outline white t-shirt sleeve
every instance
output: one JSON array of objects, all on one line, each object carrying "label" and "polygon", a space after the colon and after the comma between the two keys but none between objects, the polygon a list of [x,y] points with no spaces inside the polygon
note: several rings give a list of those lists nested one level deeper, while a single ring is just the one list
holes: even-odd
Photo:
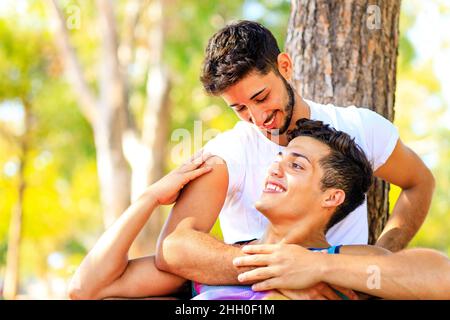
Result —
[{"label": "white t-shirt sleeve", "polygon": [[387,161],[394,149],[399,138],[398,129],[388,120],[374,111],[364,108],[359,108],[362,124],[367,144],[373,165],[373,170],[375,171]]},{"label": "white t-shirt sleeve", "polygon": [[228,188],[228,192],[241,184],[245,173],[244,165],[245,161],[244,157],[245,153],[243,149],[244,145],[242,141],[243,138],[240,132],[238,124],[233,129],[221,133],[214,138],[207,142],[203,149],[203,150],[221,158],[227,165],[229,181]]}]

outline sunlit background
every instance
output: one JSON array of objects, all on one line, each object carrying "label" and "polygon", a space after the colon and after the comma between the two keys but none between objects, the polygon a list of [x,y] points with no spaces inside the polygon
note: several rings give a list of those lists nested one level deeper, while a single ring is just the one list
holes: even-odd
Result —
[{"label": "sunlit background", "polygon": [[[63,62],[56,45],[56,20],[50,9],[49,1],[17,0],[1,0],[0,5],[0,294],[2,289],[7,260],[8,240],[16,230],[10,229],[12,213],[19,209],[22,213],[20,236],[20,259],[17,268],[20,287],[18,299],[64,299],[68,279],[104,229],[96,160],[96,148],[92,128],[80,110],[80,100],[65,76]],[[450,255],[450,196],[450,47],[450,3],[444,0],[424,1],[404,0],[402,4],[400,23],[401,36],[398,61],[395,121],[404,142],[419,154],[434,174],[437,184],[429,216],[410,246],[432,247]],[[171,114],[165,118],[169,133],[166,153],[170,155],[174,143],[169,134],[179,127],[193,132],[196,120],[200,120],[203,133],[212,127],[222,131],[233,127],[236,119],[221,100],[205,96],[198,78],[204,49],[208,38],[228,21],[236,19],[248,19],[260,21],[274,32],[280,44],[284,43],[291,4],[286,0],[258,1],[218,1],[175,0],[167,2],[164,11],[165,36],[162,41],[161,56],[155,60],[163,63],[169,75],[171,84],[168,93]],[[116,0],[115,5],[119,38],[126,39],[132,30],[134,49],[131,54],[124,49],[121,58],[130,60],[125,71],[129,86],[129,105],[137,127],[141,127],[148,91],[148,57],[152,49],[147,44],[149,30],[156,23],[145,15],[152,10],[152,1],[142,1],[144,10],[134,25],[127,20],[135,1]],[[103,36],[97,25],[97,9],[92,0],[59,1],[63,14],[70,15],[79,10],[79,21],[73,21],[69,36],[88,84],[96,95],[101,89],[96,81],[102,56],[98,40]],[[392,187],[390,195],[391,209],[399,193],[398,188]],[[165,173],[173,167],[175,158],[167,156]]]}]

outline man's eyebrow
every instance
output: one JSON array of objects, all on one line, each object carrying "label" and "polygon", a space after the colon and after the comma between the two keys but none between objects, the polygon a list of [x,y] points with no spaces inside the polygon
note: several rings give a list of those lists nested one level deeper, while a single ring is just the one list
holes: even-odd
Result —
[{"label": "man's eyebrow", "polygon": [[264,88],[260,90],[253,95],[251,95],[253,96],[249,99],[252,100],[266,89],[266,87],[264,87]]},{"label": "man's eyebrow", "polygon": [[[264,87],[264,88],[260,90],[254,94],[250,97],[250,100],[252,100],[266,89],[266,87]],[[230,107],[235,107],[241,105],[238,103],[234,103],[236,104],[231,104]]]},{"label": "man's eyebrow", "polygon": [[296,157],[300,157],[306,159],[311,165],[311,162],[305,155],[295,152],[291,152],[290,155]]}]

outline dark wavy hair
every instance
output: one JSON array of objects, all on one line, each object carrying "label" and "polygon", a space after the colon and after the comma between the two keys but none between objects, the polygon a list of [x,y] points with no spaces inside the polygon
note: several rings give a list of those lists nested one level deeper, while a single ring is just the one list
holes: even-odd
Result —
[{"label": "dark wavy hair", "polygon": [[318,161],[324,172],[321,182],[321,189],[324,191],[329,188],[337,188],[345,191],[345,199],[343,203],[339,205],[327,225],[326,231],[346,217],[351,212],[364,202],[366,193],[372,184],[373,172],[371,165],[363,151],[349,135],[341,131],[336,130],[323,122],[303,118],[296,122],[296,128],[287,133],[289,141],[299,136],[306,136],[311,137],[327,145],[330,149],[330,153]]},{"label": "dark wavy hair", "polygon": [[206,49],[202,73],[200,79],[206,91],[211,94],[216,95],[220,93],[243,78],[251,72],[256,71],[264,75],[272,70],[278,74],[277,59],[280,52],[276,39],[268,29],[256,22],[243,20],[227,25],[212,36],[209,41]]}]

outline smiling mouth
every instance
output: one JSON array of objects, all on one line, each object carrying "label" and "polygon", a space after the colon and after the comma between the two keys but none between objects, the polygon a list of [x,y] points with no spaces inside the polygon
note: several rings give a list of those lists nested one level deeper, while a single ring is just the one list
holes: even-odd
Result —
[{"label": "smiling mouth", "polygon": [[263,191],[263,192],[270,193],[282,193],[286,192],[286,189],[282,186],[281,185],[270,182],[267,182]]},{"label": "smiling mouth", "polygon": [[266,129],[273,129],[274,124],[275,122],[275,118],[277,111],[274,111],[263,124],[263,128]]}]

